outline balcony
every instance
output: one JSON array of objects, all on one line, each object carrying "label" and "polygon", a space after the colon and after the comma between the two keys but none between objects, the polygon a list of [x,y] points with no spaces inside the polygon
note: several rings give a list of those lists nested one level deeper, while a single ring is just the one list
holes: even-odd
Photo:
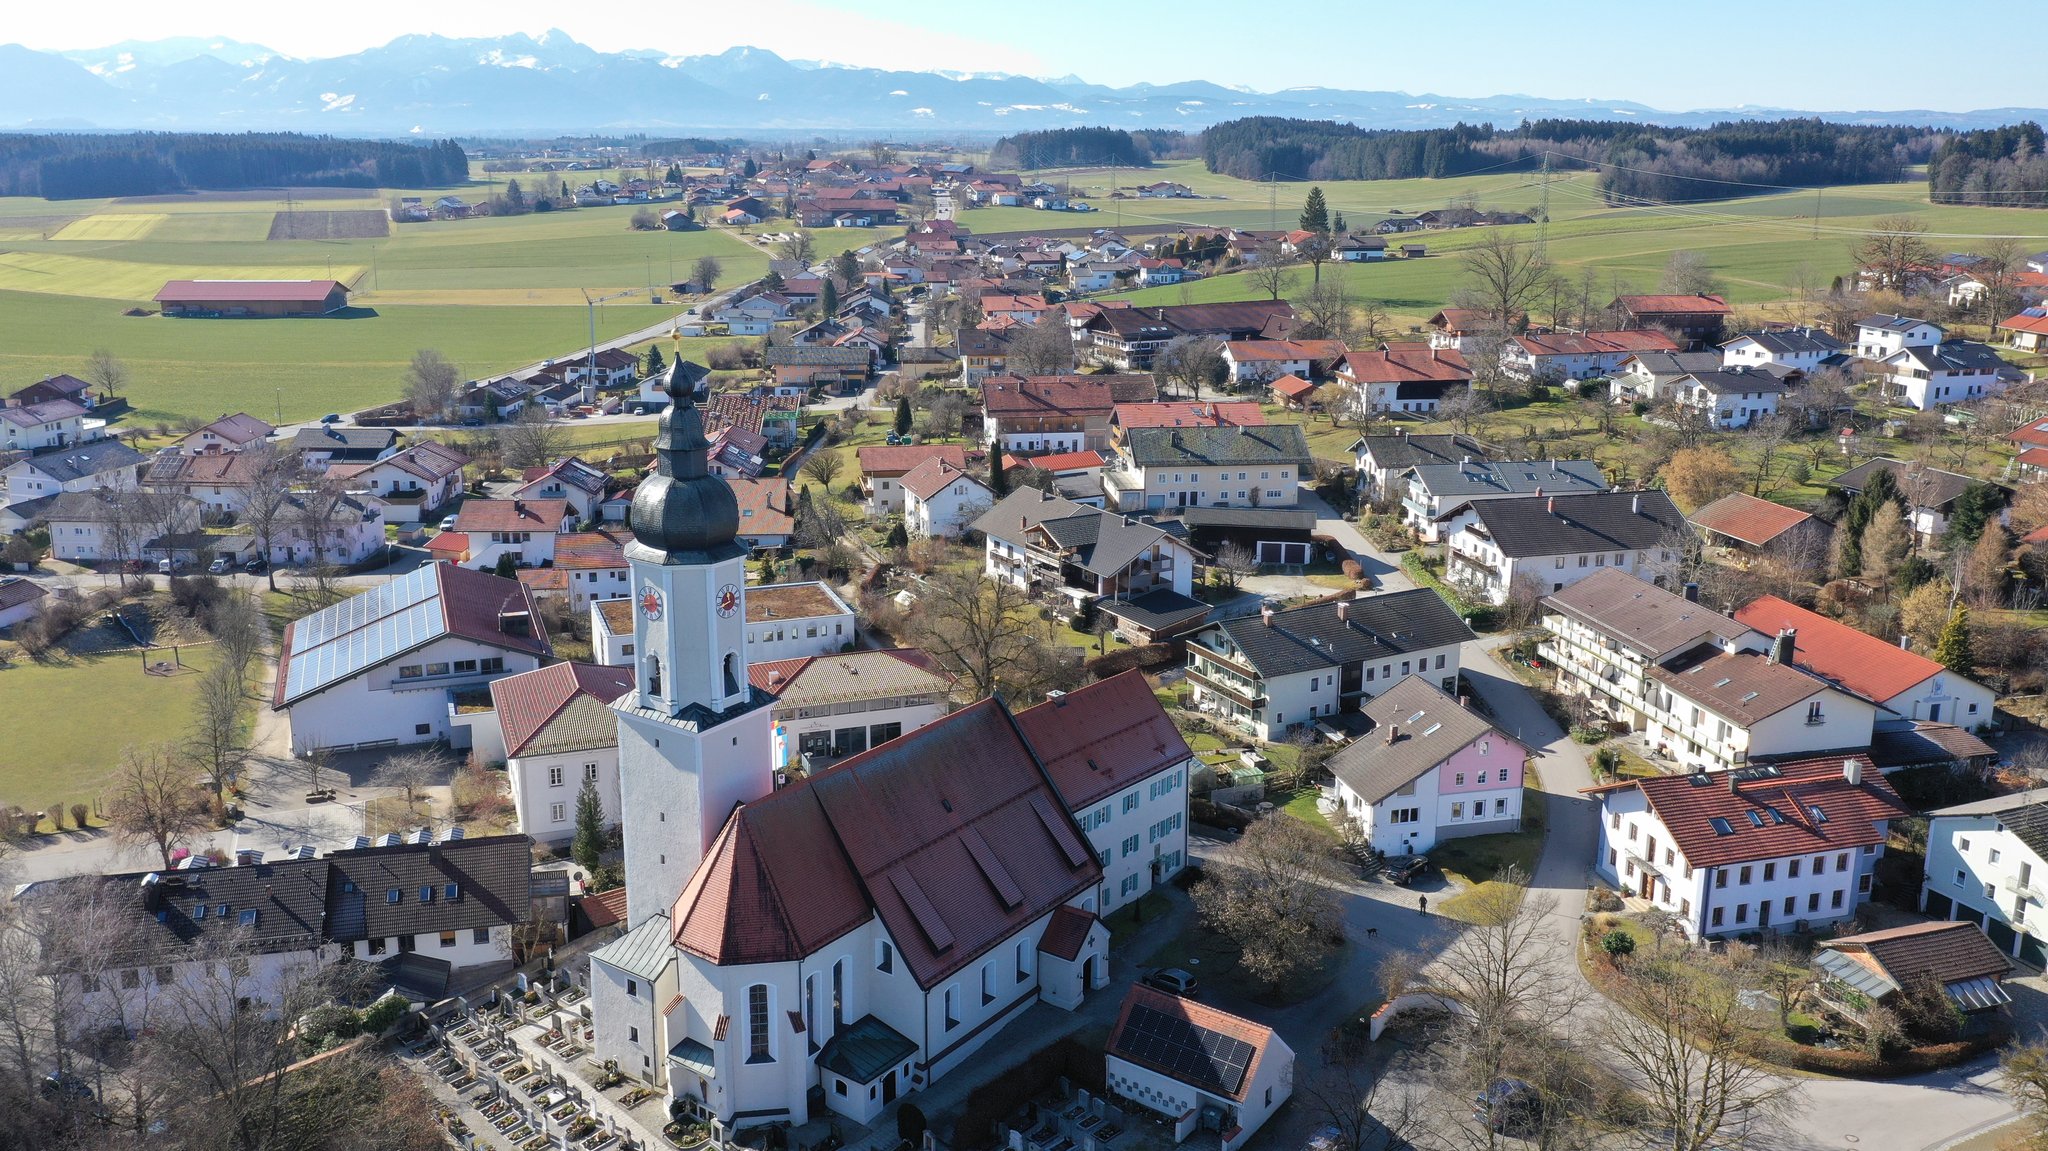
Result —
[{"label": "balcony", "polygon": [[1206,673],[1197,665],[1192,663],[1186,668],[1186,678],[1192,682],[1215,692],[1245,708],[1257,709],[1265,706],[1266,698],[1262,688],[1248,682],[1214,672]]},{"label": "balcony", "polygon": [[2023,904],[2031,901],[2037,903],[2048,902],[2044,899],[2041,891],[2031,883],[2031,878],[2023,881],[2017,874],[2005,878],[2000,885],[2006,892],[2013,895],[2019,903]]}]

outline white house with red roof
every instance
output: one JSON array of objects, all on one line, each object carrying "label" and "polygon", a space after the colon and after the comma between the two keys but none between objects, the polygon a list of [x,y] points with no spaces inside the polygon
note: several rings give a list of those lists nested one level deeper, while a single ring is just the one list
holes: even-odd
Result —
[{"label": "white house with red roof", "polygon": [[957,537],[976,516],[993,504],[993,496],[987,486],[965,471],[935,457],[927,460],[902,477],[902,486],[905,494],[904,523],[908,534],[917,537]]},{"label": "white house with red roof", "polygon": [[517,582],[444,563],[432,563],[288,624],[281,643],[271,708],[288,716],[292,753],[420,743],[447,738],[450,726],[450,693],[538,667],[553,653],[531,594]]},{"label": "white house with red roof", "polygon": [[458,514],[455,530],[467,537],[468,566],[487,569],[495,566],[500,556],[510,554],[518,567],[537,567],[555,560],[557,537],[574,530],[578,517],[565,499],[514,499],[472,499],[465,502]]},{"label": "white house with red roof", "polygon": [[1549,381],[1584,380],[1613,375],[1627,359],[1643,352],[1677,352],[1677,343],[1661,332],[1641,330],[1530,334],[1510,337],[1501,347],[1500,362],[1503,373],[1517,379],[1537,379]]},{"label": "white house with red roof", "polygon": [[1583,790],[1600,803],[1600,836],[1593,869],[1606,885],[1675,916],[1687,935],[1694,939],[1807,928],[1850,919],[1870,897],[1875,866],[1885,848],[1888,821],[1913,814],[1862,751],[1711,774],[1697,773],[1634,779]]},{"label": "white house with red roof", "polygon": [[544,467],[528,470],[524,475],[524,484],[514,493],[517,498],[533,501],[546,500],[561,500],[566,502],[579,520],[597,519],[599,505],[605,496],[608,477],[604,471],[574,456],[557,459]]},{"label": "white house with red roof", "polygon": [[773,760],[776,770],[801,774],[823,770],[839,759],[860,753],[928,725],[949,712],[952,681],[927,654],[913,649],[854,651],[751,663],[748,671],[754,685],[775,697]]},{"label": "white house with red roof", "polygon": [[607,829],[619,823],[618,728],[609,704],[632,686],[632,669],[566,661],[500,679],[489,686],[501,748],[497,757],[484,748],[484,759],[503,758],[521,832],[542,843],[560,844],[574,838],[577,798],[586,780],[597,790]]},{"label": "white house with red roof", "polygon": [[422,441],[383,459],[366,463],[336,463],[329,466],[328,474],[344,482],[350,491],[364,491],[384,502],[386,521],[396,523],[421,523],[438,515],[442,508],[460,496],[463,490],[463,470],[470,460],[465,453],[434,441]]},{"label": "white house with red roof", "polygon": [[1189,999],[1134,984],[1127,994],[1105,1048],[1105,1079],[1109,1091],[1150,1111],[1171,1125],[1176,1142],[1186,1142],[1214,1118],[1217,1131],[1204,1139],[1214,1139],[1218,1151],[1238,1151],[1291,1095],[1295,1081],[1295,1053],[1271,1028]]},{"label": "white house with red roof", "polygon": [[1337,364],[1336,380],[1350,391],[1349,407],[1356,412],[1428,414],[1434,412],[1450,387],[1470,384],[1474,375],[1461,351],[1418,343],[1383,343],[1373,350],[1351,351]]},{"label": "white house with red roof", "polygon": [[957,444],[906,444],[902,445],[870,445],[856,449],[863,487],[867,494],[867,510],[871,516],[882,516],[901,511],[904,505],[903,479],[912,470],[930,459],[938,459],[955,468],[964,469],[967,463],[965,446]]},{"label": "white house with red roof", "polygon": [[192,455],[216,452],[235,452],[243,450],[252,444],[261,442],[275,431],[272,425],[246,413],[238,412],[220,417],[172,441],[171,447],[184,454]]},{"label": "white house with red roof", "polygon": [[1923,655],[1908,650],[1906,639],[1896,646],[1772,595],[1754,599],[1734,613],[1735,620],[1768,635],[1792,633],[1792,664],[1886,711],[1877,717],[1877,727],[1898,726],[1917,720],[1979,730],[1993,723],[1995,696],[1991,690]]}]

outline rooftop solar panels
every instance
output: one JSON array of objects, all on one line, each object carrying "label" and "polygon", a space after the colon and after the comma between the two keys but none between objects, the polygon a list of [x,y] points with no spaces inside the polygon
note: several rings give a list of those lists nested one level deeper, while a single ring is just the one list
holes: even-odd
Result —
[{"label": "rooftop solar panels", "polygon": [[291,633],[291,652],[286,675],[287,702],[298,699],[446,633],[447,629],[436,565],[427,565],[378,587],[314,613],[296,622]]},{"label": "rooftop solar panels", "polygon": [[1238,1092],[1257,1049],[1250,1043],[1197,1025],[1188,1020],[1142,1004],[1134,1004],[1117,1036],[1116,1053],[1162,1070],[1185,1083],[1214,1093],[1233,1096]]}]

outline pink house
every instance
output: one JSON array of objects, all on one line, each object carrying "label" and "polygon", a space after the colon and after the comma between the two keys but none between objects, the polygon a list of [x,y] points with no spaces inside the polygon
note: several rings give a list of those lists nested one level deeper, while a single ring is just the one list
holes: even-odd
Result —
[{"label": "pink house", "polygon": [[1529,749],[1424,678],[1413,675],[1364,704],[1361,712],[1375,722],[1372,731],[1341,750],[1327,764],[1334,778],[1322,801],[1331,818],[1359,821],[1368,844],[1391,855],[1426,852],[1443,839],[1515,831],[1521,827],[1524,763]]}]

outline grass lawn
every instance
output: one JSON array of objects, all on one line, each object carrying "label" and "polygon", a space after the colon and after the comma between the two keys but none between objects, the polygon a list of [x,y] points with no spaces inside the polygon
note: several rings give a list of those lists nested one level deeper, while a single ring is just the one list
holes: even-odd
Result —
[{"label": "grass lawn", "polygon": [[1334,841],[1338,834],[1319,807],[1320,789],[1309,786],[1300,788],[1291,793],[1268,791],[1267,801],[1275,804],[1279,811],[1302,821]]},{"label": "grass lawn", "polygon": [[[186,670],[170,676],[147,675],[137,652],[66,656],[48,664],[23,660],[0,672],[0,696],[33,704],[41,714],[90,718],[90,722],[62,724],[18,723],[11,725],[5,741],[4,766],[0,766],[0,803],[38,810],[58,801],[92,803],[117,767],[125,748],[180,739],[188,726],[204,674],[215,663],[211,646],[187,646],[180,649]],[[151,651],[151,661],[168,659],[169,652]]]},{"label": "grass lawn", "polygon": [[1120,943],[1136,932],[1143,924],[1155,921],[1170,910],[1171,901],[1162,891],[1152,890],[1147,892],[1137,900],[1120,908],[1105,919],[1111,933],[1112,945]]},{"label": "grass lawn", "polygon": [[1327,987],[1341,970],[1350,946],[1349,942],[1333,950],[1323,962],[1276,987],[1244,972],[1239,963],[1242,948],[1191,919],[1184,931],[1145,960],[1146,968],[1181,968],[1188,971],[1210,989],[1219,989],[1227,996],[1245,999],[1267,1006],[1284,1006],[1302,1001]]}]

